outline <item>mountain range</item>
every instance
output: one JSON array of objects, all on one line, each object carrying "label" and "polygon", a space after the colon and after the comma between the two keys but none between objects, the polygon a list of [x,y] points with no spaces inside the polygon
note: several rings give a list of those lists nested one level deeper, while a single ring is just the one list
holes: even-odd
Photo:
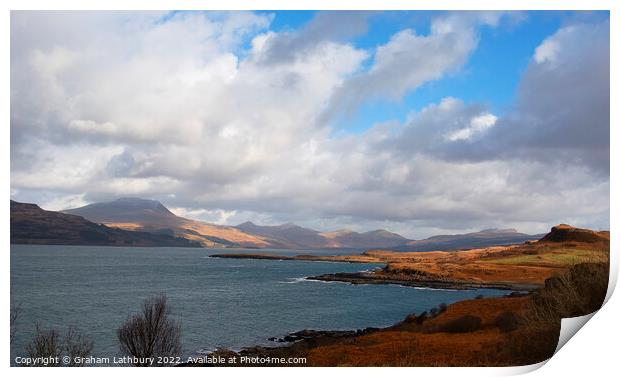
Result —
[{"label": "mountain range", "polygon": [[45,211],[35,204],[21,203],[10,200],[10,238],[11,244],[83,245],[120,246],[143,246],[200,247],[199,243],[182,238],[173,237],[169,235],[146,232],[130,231],[109,227],[89,221],[80,216],[51,211]]},{"label": "mountain range", "polygon": [[[177,216],[158,201],[138,198],[123,198],[112,201],[95,203],[61,212],[44,211],[35,205],[19,203],[11,201],[11,243],[35,243],[44,238],[42,234],[31,234],[34,238],[28,240],[28,232],[33,229],[32,225],[25,226],[24,219],[28,217],[24,211],[18,211],[19,206],[35,206],[40,212],[31,212],[40,224],[42,216],[47,218],[45,222],[50,239],[57,236],[52,226],[56,221],[68,239],[60,243],[77,243],[80,232],[69,232],[70,224],[75,227],[93,229],[93,225],[112,239],[126,237],[130,234],[157,237],[164,243],[187,242],[186,246],[220,247],[267,248],[284,249],[321,249],[340,248],[363,249],[384,249],[402,251],[414,251],[447,250],[508,244],[540,239],[541,235],[531,235],[520,233],[513,229],[488,229],[479,232],[455,235],[440,235],[421,240],[412,240],[386,230],[374,230],[361,233],[346,229],[324,232],[302,227],[292,223],[272,226],[258,225],[248,221],[236,226],[219,225]],[[81,244],[91,244],[87,236]],[[143,239],[135,244],[154,242]],[[14,207],[19,221],[14,222]]]},{"label": "mountain range", "polygon": [[529,241],[537,240],[544,236],[544,234],[538,234],[532,235],[521,233],[514,229],[486,229],[478,232],[450,235],[439,235],[430,237],[426,239],[409,241],[404,245],[397,246],[390,249],[397,251],[422,251],[445,250],[451,250],[469,248],[478,248],[490,246],[514,244]]},{"label": "mountain range", "polygon": [[62,211],[65,213],[79,215],[90,221],[103,224],[107,226],[127,230],[148,232],[173,235],[198,242],[204,247],[243,247],[256,248],[271,247],[272,244],[260,236],[246,233],[234,227],[218,225],[186,218],[175,215],[158,201],[135,198],[123,198],[112,201],[96,203],[73,209]]},{"label": "mountain range", "polygon": [[404,244],[409,240],[397,234],[384,230],[377,230],[360,233],[349,230],[341,230],[330,232],[323,232],[301,227],[292,223],[275,226],[260,226],[250,222],[245,222],[235,227],[249,233],[261,235],[280,244],[286,245],[289,248],[367,248],[391,247]]}]

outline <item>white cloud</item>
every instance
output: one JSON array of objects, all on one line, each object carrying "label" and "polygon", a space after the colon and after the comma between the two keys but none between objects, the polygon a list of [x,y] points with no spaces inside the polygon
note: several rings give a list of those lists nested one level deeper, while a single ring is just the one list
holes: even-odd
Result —
[{"label": "white cloud", "polygon": [[498,118],[494,115],[490,113],[484,113],[471,119],[469,126],[465,128],[460,129],[451,133],[447,135],[447,139],[451,141],[464,140],[468,140],[494,126]]},{"label": "white cloud", "polygon": [[[361,50],[345,40],[351,34],[342,28],[324,29],[324,17],[299,32],[277,32],[266,30],[273,16],[248,13],[182,14],[167,18],[161,14],[13,12],[12,21],[11,191],[15,199],[43,203],[53,207],[125,196],[159,198],[179,214],[225,224],[236,224],[247,220],[272,224],[290,221],[326,229],[348,226],[361,230],[384,227],[415,237],[438,232],[509,226],[536,233],[565,218],[605,227],[608,222],[609,178],[593,172],[609,154],[602,137],[608,129],[603,110],[608,110],[608,69],[601,62],[606,42],[585,43],[604,34],[605,26],[583,25],[570,32],[559,31],[544,42],[559,45],[551,54],[547,46],[538,48],[523,80],[514,112],[499,118],[482,105],[448,97],[411,114],[403,124],[388,120],[360,134],[334,137],[324,114],[343,110],[373,96],[397,98],[431,80],[439,79],[462,66],[477,46],[479,25],[498,25],[499,13],[453,13],[436,17],[427,36],[410,29],[401,30],[376,50]],[[340,20],[363,32],[366,15],[354,14]],[[580,161],[549,156],[579,155]],[[566,90],[561,84],[578,85],[581,90]],[[362,69],[369,57],[373,57],[369,70]],[[583,118],[591,120],[591,128],[583,127]],[[558,62],[549,68],[549,58]]]},{"label": "white cloud", "polygon": [[69,195],[55,198],[49,201],[44,202],[40,204],[41,208],[46,210],[59,211],[83,206],[89,204],[88,202],[84,200],[84,194],[76,194],[74,195]]},{"label": "white cloud", "polygon": [[230,211],[220,210],[215,210],[195,209],[180,207],[172,207],[168,209],[178,216],[179,216],[191,219],[196,219],[201,220],[220,225],[236,225],[239,223],[230,223],[229,220],[234,217],[238,212],[234,210]]},{"label": "white cloud", "polygon": [[547,39],[540,45],[536,48],[534,58],[535,62],[540,64],[548,61],[550,62],[554,62],[559,48],[558,42],[552,39],[551,40]]},{"label": "white cloud", "polygon": [[427,35],[418,35],[414,29],[405,29],[393,35],[387,43],[377,47],[372,66],[367,72],[363,72],[344,83],[334,95],[323,117],[328,120],[342,112],[351,111],[366,100],[387,97],[396,100],[401,98],[404,94],[417,88],[427,82],[439,79],[459,69],[467,60],[469,56],[476,48],[479,40],[478,29],[481,25],[496,26],[503,15],[501,12],[452,12],[432,19],[430,31]]},{"label": "white cloud", "polygon": [[[551,162],[560,161],[567,165],[573,164],[587,167],[599,177],[593,179],[609,179],[610,81],[610,56],[609,21],[575,24],[561,28],[542,43],[539,47],[552,45],[557,47],[538,49],[522,77],[513,110],[504,116],[488,133],[485,145],[479,146],[484,158],[491,156],[505,158],[509,157]],[[546,51],[543,59],[535,59],[541,51]]]}]

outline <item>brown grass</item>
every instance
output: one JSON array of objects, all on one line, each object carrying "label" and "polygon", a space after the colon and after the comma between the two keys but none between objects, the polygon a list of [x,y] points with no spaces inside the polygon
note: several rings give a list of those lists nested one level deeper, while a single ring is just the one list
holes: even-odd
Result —
[{"label": "brown grass", "polygon": [[527,296],[477,299],[458,302],[447,307],[445,311],[433,317],[409,316],[405,321],[390,328],[337,343],[313,348],[307,352],[311,365],[322,366],[500,366],[533,364],[544,360],[552,355],[557,345],[561,317],[583,315],[598,309],[602,304],[606,291],[608,275],[608,265],[603,263],[593,264],[579,264],[558,275],[546,280],[544,287]]}]

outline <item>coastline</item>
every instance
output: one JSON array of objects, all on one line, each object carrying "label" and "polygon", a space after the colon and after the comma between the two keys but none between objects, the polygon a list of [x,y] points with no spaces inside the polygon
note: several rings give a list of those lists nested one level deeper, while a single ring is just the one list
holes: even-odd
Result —
[{"label": "coastline", "polygon": [[309,280],[328,281],[335,281],[353,284],[390,284],[413,287],[436,289],[459,290],[492,289],[512,291],[524,291],[528,292],[541,286],[533,284],[499,283],[480,283],[449,281],[443,281],[429,280],[425,281],[417,280],[407,280],[382,276],[374,272],[364,272],[342,273],[325,274],[316,276],[305,277]]},{"label": "coastline", "polygon": [[[333,266],[309,271],[302,267],[294,271],[306,271],[305,275],[324,274],[303,278],[319,282],[339,281],[348,284],[390,284],[432,289],[519,288],[534,288],[526,294],[519,292],[492,297],[483,292],[473,292],[449,305],[441,304],[442,300],[422,301],[419,307],[404,307],[403,311],[384,322],[361,322],[350,327],[339,327],[328,317],[325,325],[313,330],[312,324],[303,325],[295,316],[285,330],[277,320],[269,319],[273,324],[259,339],[275,343],[249,342],[245,348],[206,350],[205,355],[229,354],[250,357],[307,357],[309,366],[334,366],[338,365],[375,366],[381,365],[404,366],[453,365],[446,355],[454,356],[460,366],[491,365],[513,365],[534,360],[552,349],[557,339],[557,322],[550,321],[548,313],[541,314],[531,309],[540,297],[545,300],[569,298],[579,300],[599,296],[591,292],[606,292],[610,244],[607,238],[585,241],[568,238],[560,240],[453,252],[444,251],[413,253],[370,250],[358,255],[296,255],[277,255],[256,253],[203,255],[199,257],[308,261],[338,263],[372,263],[373,269],[362,271],[366,266]],[[385,307],[391,302],[383,295],[370,298],[355,288],[347,288],[351,295],[361,298],[363,306]],[[249,267],[243,271],[259,270],[272,263],[233,263],[223,263],[228,269],[226,273],[234,273],[236,267]],[[572,308],[566,307],[568,316],[578,315],[584,307],[598,309],[599,302],[594,299],[587,302],[577,301]],[[531,342],[538,338],[544,338],[544,350],[537,350],[530,356],[529,349],[538,345]],[[357,313],[342,300],[333,303],[345,312]],[[314,306],[300,303],[300,317]],[[532,329],[531,319],[549,321]],[[277,263],[277,270],[286,270],[289,263]],[[259,362],[237,366],[267,366]],[[291,365],[278,361],[270,365]],[[194,367],[213,363],[192,363]],[[362,327],[377,324],[383,328]],[[212,263],[217,269],[223,266],[219,263]],[[239,289],[245,289],[247,283],[242,283]],[[557,302],[543,307],[556,307]],[[494,354],[506,349],[507,354]],[[512,279],[508,284],[500,279]],[[329,273],[337,270],[350,272]],[[485,356],[481,359],[475,359],[480,354]],[[570,287],[568,293],[561,290]]]},{"label": "coastline", "polygon": [[349,263],[379,263],[375,258],[365,256],[363,253],[358,255],[321,255],[303,254],[291,256],[263,253],[227,253],[225,254],[212,254],[208,256],[211,258],[234,259],[245,259],[268,260],[279,260],[284,261],[288,260],[303,261],[330,262]]},{"label": "coastline", "polygon": [[[443,347],[454,339],[454,346],[460,347],[463,341],[475,340],[474,333],[489,333],[494,338],[504,339],[518,334],[514,330],[507,331],[501,330],[502,324],[498,319],[505,313],[522,313],[529,303],[531,294],[510,293],[502,297],[469,299],[456,302],[450,305],[433,308],[429,312],[408,315],[400,321],[386,327],[369,327],[353,330],[318,330],[306,329],[290,333],[283,337],[271,337],[267,339],[274,342],[274,346],[249,346],[237,351],[228,349],[219,349],[208,354],[210,360],[220,360],[220,362],[198,363],[184,363],[177,365],[182,367],[211,366],[263,366],[383,366],[384,360],[379,363],[371,356],[375,351],[367,346],[379,346],[381,350],[375,356],[385,353],[384,346],[403,364],[387,364],[391,366],[430,366],[435,362],[421,361],[413,361],[408,354],[421,344],[429,343],[429,350],[424,357],[432,354],[437,341]],[[544,336],[544,350],[530,360],[518,362],[522,365],[541,361],[551,356],[559,335],[559,326],[552,326],[535,334]],[[465,356],[455,360],[454,366],[481,366]],[[459,322],[468,317],[479,319],[471,328],[459,329]],[[343,361],[343,354],[348,354],[351,349],[350,355],[355,355],[361,351],[364,355],[359,362]],[[512,361],[502,361],[485,364],[497,366],[515,365]],[[478,352],[475,347],[463,347],[460,352],[468,354]],[[288,360],[302,357],[305,361],[303,365],[291,364]],[[410,343],[402,343],[403,338],[422,338]],[[233,363],[227,362],[231,357],[241,361]],[[439,357],[444,355],[434,354],[430,357]],[[408,352],[404,358],[402,352]],[[459,352],[455,347],[454,352]]]},{"label": "coastline", "polygon": [[[609,272],[609,234],[555,226],[548,236],[537,242],[458,251],[412,252],[395,252],[383,250],[370,250],[358,255],[340,256],[282,256],[266,254],[230,254],[212,256],[223,258],[302,260],[359,263],[380,263],[384,266],[373,271],[343,272],[311,276],[305,279],[328,282],[335,281],[353,284],[395,284],[405,286],[442,289],[467,289],[490,288],[514,291],[502,297],[468,299],[435,308],[420,314],[412,314],[392,326],[344,331],[301,330],[281,338],[269,338],[282,344],[274,347],[257,346],[244,348],[238,352],[219,350],[212,355],[242,356],[259,362],[252,364],[207,364],[213,366],[298,366],[282,361],[292,357],[305,357],[309,366],[509,366],[533,364],[550,358],[554,353],[559,337],[561,318],[588,314],[600,308],[605,296]],[[584,303],[582,296],[591,298]]]},{"label": "coastline", "polygon": [[[384,328],[369,328],[354,330],[303,330],[291,333],[281,338],[268,338],[281,345],[247,347],[238,351],[219,349],[207,355],[216,362],[194,363],[183,363],[178,366],[395,366],[514,366],[534,364],[546,360],[553,355],[559,338],[561,318],[570,316],[590,314],[600,308],[604,299],[609,271],[609,265],[604,263],[583,263],[572,266],[565,274],[548,278],[544,286],[526,294],[514,292],[501,297],[467,299],[448,305],[441,305],[423,313],[409,315],[399,322]],[[591,293],[586,306],[578,295],[566,300],[562,293],[578,289]],[[542,309],[560,299],[564,308],[547,316],[540,316]]]},{"label": "coastline", "polygon": [[274,260],[313,261],[343,263],[384,263],[383,267],[370,271],[348,272],[341,272],[304,277],[308,280],[330,282],[339,282],[353,284],[390,284],[413,287],[436,289],[462,290],[485,289],[494,289],[512,291],[529,291],[539,288],[541,284],[512,282],[484,281],[469,281],[444,278],[439,279],[418,274],[407,274],[400,271],[394,271],[389,268],[389,263],[369,256],[367,252],[357,255],[332,256],[310,255],[287,256],[271,254],[242,254],[230,253],[228,254],[215,254],[208,256],[212,258],[237,259]]}]

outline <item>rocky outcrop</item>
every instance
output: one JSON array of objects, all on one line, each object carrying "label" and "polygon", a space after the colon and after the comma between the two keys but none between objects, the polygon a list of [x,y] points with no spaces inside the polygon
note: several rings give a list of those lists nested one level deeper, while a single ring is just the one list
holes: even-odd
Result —
[{"label": "rocky outcrop", "polygon": [[609,232],[603,231],[599,232],[587,229],[578,228],[565,224],[562,224],[552,227],[551,232],[544,236],[539,242],[577,242],[590,243],[605,242],[609,243]]},{"label": "rocky outcrop", "polygon": [[442,280],[426,279],[416,275],[394,274],[378,272],[356,272],[352,273],[336,273],[307,277],[308,280],[314,280],[332,282],[341,282],[353,284],[394,284],[404,286],[438,289],[463,290],[478,289],[494,289],[518,291],[528,291],[538,287],[538,285],[530,284],[504,283],[491,282],[487,283],[483,282],[477,283],[452,280]]}]

